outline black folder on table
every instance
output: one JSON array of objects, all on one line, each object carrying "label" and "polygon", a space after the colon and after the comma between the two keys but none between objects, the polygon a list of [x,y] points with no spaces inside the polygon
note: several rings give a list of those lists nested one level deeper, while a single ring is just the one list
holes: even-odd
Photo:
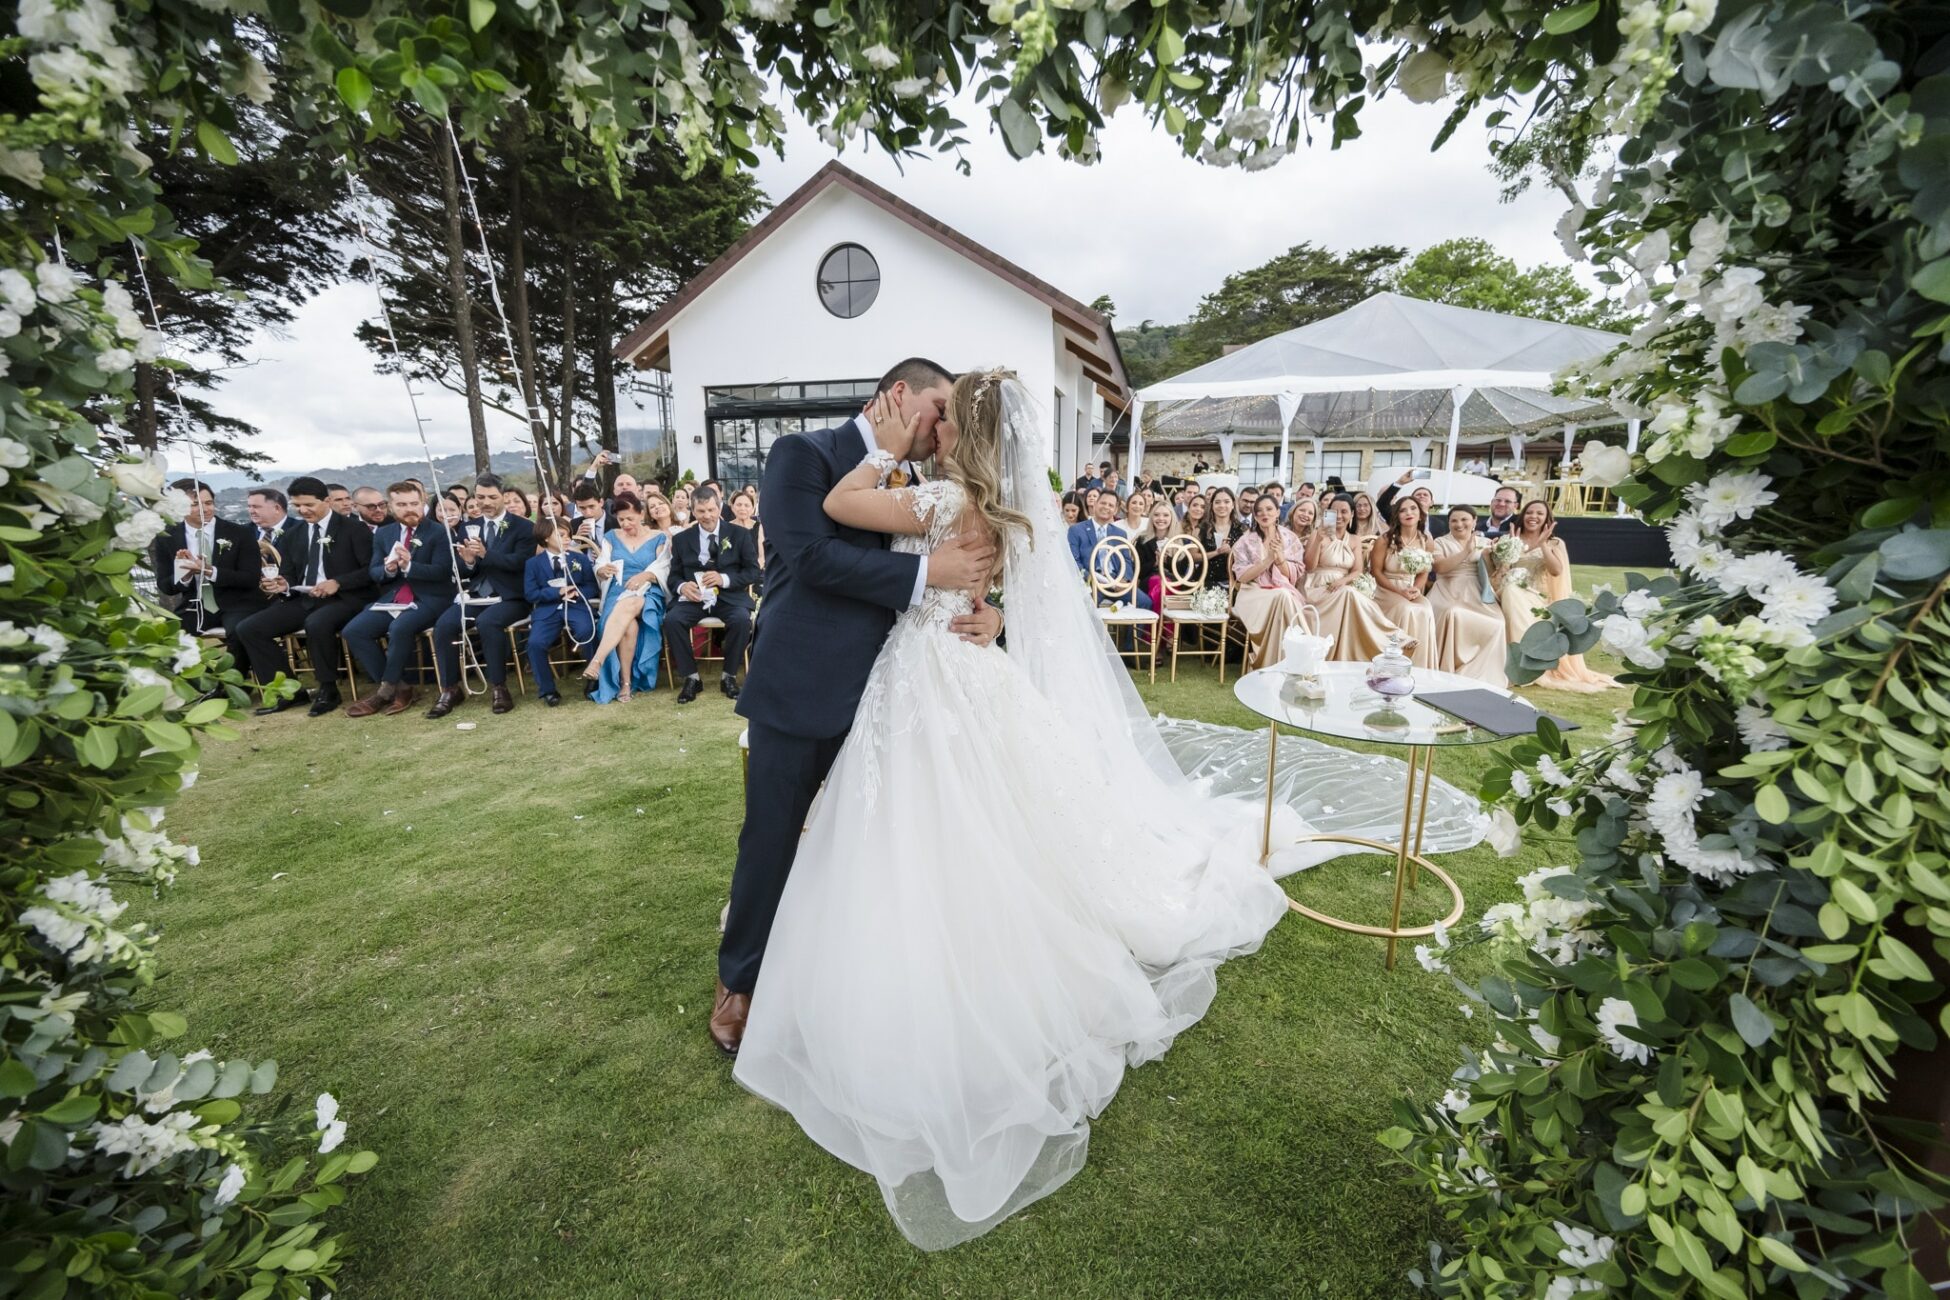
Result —
[{"label": "black folder on table", "polygon": [[1535,732],[1538,717],[1549,717],[1561,732],[1575,730],[1580,724],[1538,710],[1519,699],[1485,689],[1466,689],[1429,693],[1417,693],[1415,698],[1420,702],[1447,713],[1467,723],[1504,736],[1527,735]]}]

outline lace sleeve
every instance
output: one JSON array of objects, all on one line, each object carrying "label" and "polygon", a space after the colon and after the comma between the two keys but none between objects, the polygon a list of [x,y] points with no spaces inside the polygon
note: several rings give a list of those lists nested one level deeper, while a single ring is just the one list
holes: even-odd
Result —
[{"label": "lace sleeve", "polygon": [[931,547],[939,545],[953,530],[963,499],[959,485],[945,478],[928,480],[908,490],[909,502],[916,519],[927,526],[927,540]]},{"label": "lace sleeve", "polygon": [[863,458],[861,464],[871,466],[875,469],[879,484],[884,487],[889,477],[898,466],[898,462],[894,456],[882,448],[876,447]]}]

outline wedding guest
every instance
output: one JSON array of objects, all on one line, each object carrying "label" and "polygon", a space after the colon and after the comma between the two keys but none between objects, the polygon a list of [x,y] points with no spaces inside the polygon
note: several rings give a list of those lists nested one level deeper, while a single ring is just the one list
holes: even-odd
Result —
[{"label": "wedding guest", "polygon": [[680,485],[671,495],[671,503],[674,519],[680,528],[689,526],[692,520],[693,500],[694,493],[690,487]]},{"label": "wedding guest", "polygon": [[1255,512],[1258,496],[1258,489],[1248,487],[1240,489],[1237,501],[1238,513],[1242,521],[1251,521],[1255,516]]},{"label": "wedding guest", "polygon": [[681,682],[678,704],[694,701],[702,689],[691,633],[703,618],[715,616],[725,623],[720,690],[735,700],[739,690],[737,676],[751,632],[751,589],[760,577],[755,541],[750,532],[722,523],[720,496],[700,491],[693,500],[696,523],[673,537],[670,584],[677,596],[667,618],[672,633],[667,643],[675,677]]},{"label": "wedding guest", "polygon": [[470,521],[481,519],[483,513],[483,504],[476,495],[470,493],[461,498],[462,506],[465,520]]},{"label": "wedding guest", "polygon": [[578,483],[572,492],[576,514],[572,535],[576,544],[593,553],[600,550],[604,537],[617,526],[617,519],[606,507],[603,492],[592,482],[584,481]]},{"label": "wedding guest", "polygon": [[631,474],[626,471],[620,471],[614,479],[609,495],[612,502],[617,496],[628,495],[635,497],[641,502],[644,495],[639,481]]},{"label": "wedding guest", "polygon": [[1437,623],[1437,668],[1475,678],[1499,686],[1508,686],[1505,670],[1507,643],[1503,615],[1482,602],[1482,575],[1478,566],[1489,541],[1478,536],[1475,511],[1461,504],[1449,510],[1446,535],[1434,540],[1432,578],[1427,595]]},{"label": "wedding guest", "polygon": [[524,578],[527,561],[534,556],[533,526],[528,520],[508,514],[502,481],[491,473],[477,477],[470,499],[480,508],[480,518],[466,524],[456,553],[461,577],[469,584],[471,601],[494,600],[492,605],[459,600],[447,608],[434,627],[434,644],[442,689],[426,717],[439,721],[466,700],[467,690],[462,671],[460,641],[470,627],[479,633],[482,669],[491,693],[491,713],[506,714],[515,704],[506,682],[508,660],[514,649],[509,628],[529,615]]},{"label": "wedding guest", "polygon": [[[1549,506],[1541,501],[1532,501],[1523,507],[1515,535],[1525,548],[1522,555],[1511,565],[1492,564],[1492,578],[1499,596],[1508,643],[1517,644],[1547,606],[1572,594],[1571,566],[1564,543],[1555,537],[1555,517]],[[1533,684],[1547,688],[1594,693],[1617,686],[1615,678],[1588,668],[1581,654],[1568,654]]]},{"label": "wedding guest", "polygon": [[268,607],[242,620],[235,633],[246,649],[253,674],[260,686],[291,670],[283,638],[302,630],[317,690],[300,689],[288,699],[257,708],[257,715],[274,714],[299,705],[309,705],[308,716],[317,717],[340,708],[342,701],[338,686],[341,630],[360,612],[374,584],[371,574],[372,534],[359,519],[332,510],[329,487],[313,476],[300,476],[289,484],[289,502],[298,517],[298,531],[286,554]]},{"label": "wedding guest", "polygon": [[522,489],[509,485],[504,492],[504,503],[507,514],[515,517],[532,520],[533,508],[529,497]]},{"label": "wedding guest", "polygon": [[1374,500],[1365,490],[1353,493],[1352,502],[1353,525],[1350,530],[1355,537],[1377,536],[1383,530],[1382,521],[1376,509]]},{"label": "wedding guest", "polygon": [[1104,493],[1100,485],[1083,490],[1082,499],[1082,507],[1081,518],[1086,519],[1094,518],[1096,501]]},{"label": "wedding guest", "polygon": [[281,561],[284,548],[297,531],[296,522],[289,514],[287,498],[284,492],[270,487],[251,489],[247,499],[247,512],[255,532],[256,540],[277,550]]},{"label": "wedding guest", "polygon": [[[414,483],[404,480],[388,487],[388,498],[393,519],[374,535],[370,573],[378,592],[377,601],[347,623],[340,635],[367,679],[378,684],[372,693],[347,706],[346,717],[367,717],[383,711],[389,715],[403,713],[413,705],[416,691],[404,682],[407,669],[417,662],[420,635],[432,628],[457,596],[451,538],[446,528],[427,517],[425,492]],[[395,612],[377,607],[381,604],[407,606]]]},{"label": "wedding guest", "polygon": [[353,502],[350,490],[343,484],[331,483],[325,485],[328,508],[335,514],[348,517],[353,511]]},{"label": "wedding guest", "polygon": [[466,487],[460,484],[450,484],[441,494],[441,498],[452,500],[456,506],[460,508],[461,517],[465,518],[465,506],[468,494]]},{"label": "wedding guest", "polygon": [[1123,495],[1118,472],[1113,468],[1110,462],[1104,462],[1101,468],[1101,486],[1103,490],[1117,496],[1121,499]]},{"label": "wedding guest", "polygon": [[1391,525],[1370,550],[1369,569],[1377,584],[1376,600],[1386,619],[1415,643],[1405,648],[1416,666],[1436,668],[1436,628],[1433,611],[1425,595],[1430,571],[1409,572],[1403,557],[1418,553],[1424,560],[1432,560],[1433,539],[1426,530],[1426,515],[1418,497],[1411,496],[1395,501]]},{"label": "wedding guest", "polygon": [[604,536],[601,553],[596,557],[594,573],[603,586],[596,622],[598,641],[581,675],[585,697],[598,703],[629,702],[637,691],[654,690],[657,682],[670,567],[674,556],[669,536],[651,528],[641,500],[632,494],[612,499],[619,524]]},{"label": "wedding guest", "polygon": [[[189,477],[171,482],[171,488],[185,494],[189,503],[183,521],[168,525],[151,544],[151,563],[159,594],[174,602],[173,613],[191,635],[224,635],[225,585],[237,591],[255,590],[260,577],[255,563],[241,570],[234,560],[255,547],[251,529],[218,517],[212,488]],[[247,601],[238,622],[255,611]]]},{"label": "wedding guest", "polygon": [[537,553],[527,559],[523,576],[523,591],[532,611],[527,643],[528,660],[540,699],[550,708],[562,703],[548,654],[566,630],[574,654],[586,663],[596,644],[595,610],[602,597],[592,561],[586,553],[570,548],[567,522],[545,516],[533,525]]},{"label": "wedding guest", "polygon": [[450,495],[442,495],[435,504],[436,521],[448,532],[450,541],[458,544],[461,526],[465,519],[464,508]]},{"label": "wedding guest", "polygon": [[[1393,518],[1392,507],[1402,487],[1421,478],[1426,478],[1430,471],[1411,468],[1404,470],[1396,482],[1387,486],[1375,503],[1376,510],[1384,520]],[[1425,520],[1433,511],[1434,501],[1432,490],[1425,485],[1416,487],[1410,494],[1420,500]]]},{"label": "wedding guest", "polygon": [[537,500],[538,511],[537,524],[542,518],[564,520],[573,515],[573,510],[568,507],[566,497],[559,492],[550,492],[538,495]]},{"label": "wedding guest", "polygon": [[1305,542],[1311,535],[1317,523],[1317,503],[1310,495],[1296,500],[1286,515],[1286,522],[1290,530]]},{"label": "wedding guest", "polygon": [[1478,533],[1494,540],[1517,528],[1519,522],[1518,516],[1521,508],[1521,498],[1517,489],[1510,487],[1499,487],[1493,495],[1488,515],[1477,524]]},{"label": "wedding guest", "polygon": [[376,532],[378,528],[390,521],[390,514],[386,496],[375,487],[361,486],[352,493],[353,510],[365,524],[370,532]]},{"label": "wedding guest", "polygon": [[1211,509],[1204,494],[1189,490],[1184,496],[1182,509],[1179,514],[1184,534],[1195,537],[1201,537]]},{"label": "wedding guest", "polygon": [[645,502],[645,510],[647,522],[652,529],[666,535],[673,535],[680,529],[675,521],[669,501],[659,495],[648,497]]},{"label": "wedding guest", "polygon": [[[1130,540],[1126,528],[1116,520],[1119,502],[1114,493],[1105,490],[1096,497],[1092,518],[1071,527],[1067,536],[1071,553],[1080,573],[1088,577],[1091,571],[1092,558],[1101,543],[1112,538]],[[1113,562],[1107,558],[1100,572],[1123,581],[1136,577],[1135,573],[1110,567]],[[1140,588],[1134,601],[1143,608],[1149,608],[1148,597]]]},{"label": "wedding guest", "polygon": [[1063,522],[1066,528],[1075,525],[1082,518],[1082,501],[1080,496],[1074,492],[1063,495],[1061,502]]},{"label": "wedding guest", "polygon": [[1126,532],[1135,542],[1150,532],[1150,513],[1153,500],[1152,494],[1142,489],[1135,490],[1124,504],[1123,521]]},{"label": "wedding guest", "polygon": [[1318,615],[1320,633],[1333,640],[1327,656],[1336,661],[1365,663],[1385,649],[1388,635],[1398,630],[1381,611],[1374,599],[1353,585],[1363,571],[1360,546],[1350,530],[1353,522],[1352,502],[1344,496],[1333,501],[1325,521],[1305,543],[1306,580],[1302,594]]},{"label": "wedding guest", "polygon": [[1253,527],[1239,538],[1232,551],[1233,568],[1239,587],[1233,610],[1247,629],[1247,670],[1260,668],[1281,660],[1283,634],[1296,623],[1305,624],[1301,588],[1304,575],[1304,549],[1301,540],[1279,522],[1279,500],[1268,492],[1256,498]]},{"label": "wedding guest", "polygon": [[1162,609],[1163,576],[1160,558],[1160,547],[1171,538],[1180,534],[1182,530],[1170,503],[1159,497],[1152,504],[1145,534],[1136,544],[1139,561],[1139,588],[1148,596],[1150,609]]},{"label": "wedding guest", "polygon": [[1210,492],[1210,517],[1204,523],[1197,535],[1206,552],[1207,564],[1207,587],[1226,587],[1230,585],[1232,552],[1246,528],[1239,514],[1237,500],[1232,490],[1221,486]]}]

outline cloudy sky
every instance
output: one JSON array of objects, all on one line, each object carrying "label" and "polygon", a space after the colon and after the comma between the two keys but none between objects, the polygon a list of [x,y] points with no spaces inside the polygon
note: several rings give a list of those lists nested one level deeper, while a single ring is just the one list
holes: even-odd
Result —
[{"label": "cloudy sky", "polygon": [[[1481,236],[1524,264],[1562,258],[1552,231],[1563,200],[1546,190],[1501,205],[1480,131],[1466,124],[1439,153],[1428,148],[1444,117],[1444,106],[1417,107],[1391,96],[1363,114],[1364,136],[1335,152],[1319,144],[1259,174],[1209,168],[1186,159],[1129,106],[1109,125],[1100,164],[1086,168],[1050,157],[1014,162],[995,135],[979,135],[967,152],[973,175],[961,176],[950,157],[893,160],[855,148],[843,160],[936,216],[1084,301],[1108,292],[1117,304],[1120,324],[1181,321],[1226,274],[1258,264],[1303,240],[1337,249],[1392,242],[1414,250],[1450,237]],[[374,373],[370,354],[352,338],[356,324],[377,312],[371,287],[349,283],[320,296],[302,311],[287,337],[260,337],[254,364],[233,374],[219,401],[264,431],[258,444],[280,468],[291,470],[417,457],[419,447],[400,380]],[[783,160],[767,156],[757,175],[764,192],[777,202],[834,156],[804,124],[794,124]],[[464,451],[468,441],[461,399],[435,389],[421,400],[434,452]],[[501,419],[490,432],[496,449],[514,449],[519,424]],[[977,125],[988,117],[971,107],[959,115]]]}]

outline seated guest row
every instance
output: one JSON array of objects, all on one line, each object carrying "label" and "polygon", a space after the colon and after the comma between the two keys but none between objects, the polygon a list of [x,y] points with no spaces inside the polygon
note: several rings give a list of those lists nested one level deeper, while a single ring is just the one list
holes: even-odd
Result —
[{"label": "seated guest row", "polygon": [[[258,711],[265,714],[308,702],[313,717],[338,709],[341,646],[375,689],[344,707],[350,717],[403,713],[415,704],[421,635],[430,633],[441,688],[427,716],[441,719],[465,701],[462,638],[479,641],[477,662],[499,714],[515,707],[506,679],[516,633],[526,623],[526,654],[544,702],[560,703],[550,657],[565,634],[590,698],[607,703],[656,686],[665,624],[673,631],[667,650],[680,682],[679,703],[691,703],[702,691],[691,633],[709,618],[724,630],[722,693],[735,699],[761,573],[755,529],[724,520],[718,491],[700,488],[686,503],[696,522],[672,534],[647,523],[644,503],[631,493],[589,503],[578,488],[576,525],[549,508],[535,522],[512,512],[501,480],[483,474],[468,499],[480,512],[450,527],[428,516],[428,497],[415,481],[396,482],[387,491],[388,519],[378,524],[364,509],[334,511],[326,484],[303,476],[277,497],[277,520],[255,508],[251,527],[219,519],[209,487],[185,479],[176,484],[192,502],[184,521],[157,538],[152,556],[159,594],[177,601],[177,615],[192,633],[224,635],[241,669],[264,685],[289,668],[284,638],[303,632],[317,687]],[[296,515],[281,518],[287,498]]]}]

